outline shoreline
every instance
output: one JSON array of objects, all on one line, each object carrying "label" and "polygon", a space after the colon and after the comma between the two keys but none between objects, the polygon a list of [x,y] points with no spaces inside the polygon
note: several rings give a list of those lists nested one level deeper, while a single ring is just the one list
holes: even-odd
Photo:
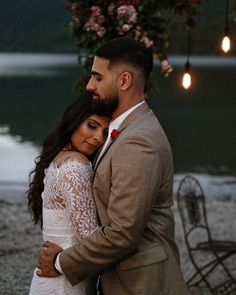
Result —
[{"label": "shoreline", "polygon": [[[27,202],[25,194],[25,186],[21,183],[16,183],[12,186],[7,182],[0,182],[0,274],[0,294],[8,295],[13,294],[21,295],[28,294],[29,286],[31,281],[33,270],[36,265],[38,252],[40,249],[42,239],[39,226],[35,226],[31,220],[30,214],[27,208]],[[225,198],[212,197],[206,198],[206,203],[209,225],[215,239],[231,240],[236,240],[236,223],[235,219],[236,205],[236,195],[229,196]],[[177,207],[175,196],[174,197],[175,203],[172,209],[175,217],[176,227],[176,240],[180,251],[181,267],[184,278],[188,279],[191,275],[193,268],[186,251],[185,243],[183,239],[183,235],[182,226],[179,213]],[[232,256],[229,260],[229,267],[236,278],[236,257]],[[204,288],[196,288],[192,291],[194,295],[205,295],[209,294],[208,289]],[[222,275],[217,273],[213,279],[216,282],[222,280]]]}]

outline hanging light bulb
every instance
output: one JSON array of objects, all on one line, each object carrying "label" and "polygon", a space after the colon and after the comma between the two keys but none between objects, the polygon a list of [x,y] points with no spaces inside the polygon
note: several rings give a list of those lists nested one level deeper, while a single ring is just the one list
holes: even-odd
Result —
[{"label": "hanging light bulb", "polygon": [[230,48],[230,42],[229,33],[228,35],[229,29],[227,28],[225,28],[225,32],[224,36],[222,40],[221,47],[224,53],[225,51],[225,53],[229,52]]},{"label": "hanging light bulb", "polygon": [[182,80],[182,86],[186,89],[188,89],[191,85],[191,77],[190,70],[191,66],[188,60],[185,65],[185,70]]},{"label": "hanging light bulb", "polygon": [[189,61],[191,52],[191,30],[189,30],[188,35],[187,42],[188,40],[187,55],[187,60],[185,64],[185,68],[183,77],[182,78],[182,85],[187,91],[191,85],[192,80],[191,77],[191,66]]},{"label": "hanging light bulb", "polygon": [[229,2],[229,0],[226,0],[225,17],[225,23],[224,36],[221,43],[221,47],[224,53],[225,53],[229,52],[230,48],[230,40],[229,33],[228,18]]}]

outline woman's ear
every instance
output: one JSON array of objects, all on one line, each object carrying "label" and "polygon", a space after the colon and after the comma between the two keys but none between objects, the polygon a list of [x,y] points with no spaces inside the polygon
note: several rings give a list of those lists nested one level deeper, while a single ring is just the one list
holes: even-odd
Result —
[{"label": "woman's ear", "polygon": [[120,85],[119,85],[121,90],[125,91],[126,90],[132,85],[132,80],[133,78],[131,73],[129,72],[123,72],[121,76],[120,77]]}]

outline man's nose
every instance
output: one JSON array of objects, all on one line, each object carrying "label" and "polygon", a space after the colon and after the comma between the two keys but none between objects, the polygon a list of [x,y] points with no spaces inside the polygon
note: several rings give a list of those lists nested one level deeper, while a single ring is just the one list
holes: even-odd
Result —
[{"label": "man's nose", "polygon": [[95,83],[94,85],[93,81],[92,77],[91,77],[86,86],[86,90],[89,91],[93,91],[95,88]]}]

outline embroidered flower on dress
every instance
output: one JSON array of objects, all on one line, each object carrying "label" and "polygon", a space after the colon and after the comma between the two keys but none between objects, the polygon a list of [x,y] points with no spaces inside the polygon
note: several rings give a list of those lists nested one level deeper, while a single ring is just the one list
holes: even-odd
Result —
[{"label": "embroidered flower on dress", "polygon": [[120,133],[121,132],[115,129],[113,129],[110,136],[111,136],[111,139],[114,140]]}]

